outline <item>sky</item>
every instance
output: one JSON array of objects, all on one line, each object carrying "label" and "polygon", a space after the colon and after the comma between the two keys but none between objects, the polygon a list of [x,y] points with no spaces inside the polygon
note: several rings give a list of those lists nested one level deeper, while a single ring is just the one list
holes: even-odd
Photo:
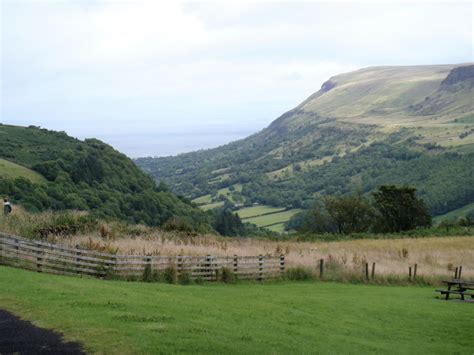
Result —
[{"label": "sky", "polygon": [[1,67],[0,122],[5,124],[34,125],[62,131],[79,138],[99,138],[132,157],[170,155],[218,146],[257,132],[315,92],[331,76],[369,66],[461,63],[473,61],[473,1],[426,2],[370,2],[225,1],[191,2],[144,0],[0,0],[0,63]]}]

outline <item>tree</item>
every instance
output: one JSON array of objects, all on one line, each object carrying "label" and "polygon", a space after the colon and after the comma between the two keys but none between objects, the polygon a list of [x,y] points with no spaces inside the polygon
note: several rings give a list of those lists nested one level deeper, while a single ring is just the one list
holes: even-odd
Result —
[{"label": "tree", "polygon": [[235,214],[229,209],[223,209],[216,215],[216,221],[214,227],[216,231],[225,236],[238,236],[244,234],[244,226],[239,216]]},{"label": "tree", "polygon": [[373,193],[374,201],[374,206],[379,213],[379,229],[384,232],[399,232],[417,228],[418,227],[427,227],[432,225],[431,216],[423,200],[416,197],[416,189],[412,187],[399,187],[392,185],[385,185],[379,187],[377,191]]},{"label": "tree", "polygon": [[364,198],[362,194],[358,194],[353,196],[333,197],[327,197],[325,200],[325,206],[328,213],[334,222],[338,233],[343,234],[366,232],[370,230],[373,224],[374,217],[375,213],[373,208],[368,201]]}]

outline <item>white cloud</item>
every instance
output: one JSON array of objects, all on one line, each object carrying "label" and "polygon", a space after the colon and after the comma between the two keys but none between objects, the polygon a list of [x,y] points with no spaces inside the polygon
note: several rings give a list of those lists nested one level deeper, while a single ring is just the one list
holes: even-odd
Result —
[{"label": "white cloud", "polygon": [[[135,124],[133,141],[140,142],[140,134],[195,127],[196,122],[211,129],[223,124],[234,127],[240,132],[262,128],[278,115],[291,108],[318,89],[329,76],[370,65],[423,64],[472,61],[472,14],[467,3],[360,3],[353,4],[306,3],[229,2],[185,3],[166,1],[117,1],[113,0],[65,1],[2,0],[2,122],[35,124],[58,129],[64,129],[75,135],[92,135],[108,126],[111,136],[130,131],[130,126]],[[122,146],[134,154],[141,149],[128,143]],[[145,147],[142,154],[160,154]],[[178,146],[169,151],[183,151]]]}]

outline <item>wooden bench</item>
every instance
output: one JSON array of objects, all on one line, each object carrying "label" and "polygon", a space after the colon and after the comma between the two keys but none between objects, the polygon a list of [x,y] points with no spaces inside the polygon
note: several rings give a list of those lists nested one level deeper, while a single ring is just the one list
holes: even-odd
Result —
[{"label": "wooden bench", "polygon": [[[439,289],[434,291],[442,293],[440,295],[445,295],[445,299],[449,301],[450,294],[456,294],[460,295],[462,300],[465,300],[465,296],[469,296],[474,299],[474,292],[472,292],[474,289],[474,282],[470,281],[465,281],[454,279],[455,280],[442,281],[447,284],[448,288],[447,290],[443,290]],[[456,289],[450,289],[455,285]]]}]

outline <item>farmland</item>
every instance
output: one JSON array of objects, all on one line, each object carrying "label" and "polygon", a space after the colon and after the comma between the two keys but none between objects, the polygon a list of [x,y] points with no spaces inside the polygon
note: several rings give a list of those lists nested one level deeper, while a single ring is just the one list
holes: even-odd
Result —
[{"label": "farmland", "polygon": [[16,179],[14,178],[22,177],[30,180],[30,181],[38,183],[45,182],[46,180],[45,178],[36,172],[21,165],[0,158],[0,177]]},{"label": "farmland", "polygon": [[293,215],[301,210],[296,209],[292,209],[292,210],[276,212],[243,219],[244,222],[248,222],[256,225],[262,227],[269,228],[276,225],[281,225],[283,230],[284,223],[288,221]]},{"label": "farmland", "polygon": [[[31,321],[38,326],[55,329],[63,333],[66,339],[80,341],[90,353],[173,353],[177,352],[210,353],[340,353],[392,353],[396,348],[399,353],[471,353],[474,342],[470,332],[474,324],[472,319],[464,316],[473,305],[453,301],[447,302],[437,299],[432,288],[354,285],[314,282],[287,282],[260,284],[240,284],[232,285],[212,284],[187,286],[106,281],[41,274],[0,266],[0,302],[3,308]],[[463,327],[458,326],[459,317],[465,319]]]}]

